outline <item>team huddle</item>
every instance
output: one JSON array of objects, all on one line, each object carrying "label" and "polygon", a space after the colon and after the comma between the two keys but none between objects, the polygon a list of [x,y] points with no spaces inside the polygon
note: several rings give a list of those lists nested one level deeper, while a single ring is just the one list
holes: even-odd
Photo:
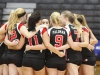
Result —
[{"label": "team huddle", "polygon": [[7,22],[3,24],[0,28],[0,75],[94,75],[94,65],[96,64],[96,60],[94,52],[94,46],[98,41],[92,32],[88,25],[84,16],[85,15],[75,13],[71,13],[73,12],[67,10],[60,13],[58,12],[53,12],[50,16],[50,21],[47,19],[42,19],[42,17],[40,13],[38,12],[26,13],[26,11],[22,8],[18,8],[16,9],[11,11]]}]

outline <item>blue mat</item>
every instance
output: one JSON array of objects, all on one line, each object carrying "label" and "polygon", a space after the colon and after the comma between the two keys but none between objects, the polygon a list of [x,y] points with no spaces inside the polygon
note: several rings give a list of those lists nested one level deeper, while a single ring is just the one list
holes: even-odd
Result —
[{"label": "blue mat", "polygon": [[97,42],[99,43],[95,45],[95,49],[94,50],[97,60],[100,60],[100,40]]}]

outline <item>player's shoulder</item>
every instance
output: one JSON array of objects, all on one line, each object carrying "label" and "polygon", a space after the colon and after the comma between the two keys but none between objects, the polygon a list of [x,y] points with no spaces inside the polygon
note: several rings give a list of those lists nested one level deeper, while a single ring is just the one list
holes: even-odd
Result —
[{"label": "player's shoulder", "polygon": [[82,30],[88,32],[89,32],[89,30],[86,26],[82,26]]}]

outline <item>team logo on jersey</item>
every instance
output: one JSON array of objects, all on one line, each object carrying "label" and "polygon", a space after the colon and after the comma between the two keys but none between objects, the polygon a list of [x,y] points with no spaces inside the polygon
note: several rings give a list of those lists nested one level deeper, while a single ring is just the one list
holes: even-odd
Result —
[{"label": "team logo on jersey", "polygon": [[73,26],[71,26],[72,29],[77,29]]},{"label": "team logo on jersey", "polygon": [[88,61],[88,59],[83,60],[86,61]]},{"label": "team logo on jersey", "polygon": [[67,59],[68,62],[70,59]]}]

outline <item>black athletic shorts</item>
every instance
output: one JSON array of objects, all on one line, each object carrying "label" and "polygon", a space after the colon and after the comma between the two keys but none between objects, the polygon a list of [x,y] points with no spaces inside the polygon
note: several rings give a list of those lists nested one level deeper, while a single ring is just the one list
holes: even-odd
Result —
[{"label": "black athletic shorts", "polygon": [[1,59],[1,64],[7,64],[7,53],[8,47],[5,45],[4,53],[2,54]]},{"label": "black athletic shorts", "polygon": [[1,60],[0,65],[5,64],[7,64],[7,55],[6,50],[1,57],[0,60]]},{"label": "black athletic shorts", "polygon": [[82,55],[80,51],[76,51],[71,49],[68,49],[66,52],[66,62],[68,63],[72,63],[78,66],[80,66],[82,62]]},{"label": "black athletic shorts", "polygon": [[83,58],[82,64],[91,65],[89,66],[94,66],[96,63],[96,57],[86,57],[88,58]]},{"label": "black athletic shorts", "polygon": [[23,51],[18,50],[20,51],[16,50],[8,50],[7,53],[7,64],[13,64],[17,66],[17,67],[21,67],[22,65],[23,55]]},{"label": "black athletic shorts", "polygon": [[5,44],[3,42],[0,46],[0,66],[2,63],[2,56],[5,51]]},{"label": "black athletic shorts", "polygon": [[1,46],[0,44],[0,57],[1,57],[5,50],[5,44],[3,42]]},{"label": "black athletic shorts", "polygon": [[62,57],[62,58],[58,56],[54,56],[56,57],[46,58],[46,67],[49,68],[57,68],[57,70],[62,71],[64,71],[66,68],[66,62],[65,57]]},{"label": "black athletic shorts", "polygon": [[91,65],[89,66],[94,66],[96,63],[96,59],[94,51],[90,50],[86,49],[88,48],[83,48],[82,51],[82,55],[83,61],[82,59],[82,64]]},{"label": "black athletic shorts", "polygon": [[37,58],[29,57],[24,57],[23,60],[22,65],[25,67],[31,67],[36,71],[38,71],[44,68],[45,64],[45,60],[41,58]]}]

